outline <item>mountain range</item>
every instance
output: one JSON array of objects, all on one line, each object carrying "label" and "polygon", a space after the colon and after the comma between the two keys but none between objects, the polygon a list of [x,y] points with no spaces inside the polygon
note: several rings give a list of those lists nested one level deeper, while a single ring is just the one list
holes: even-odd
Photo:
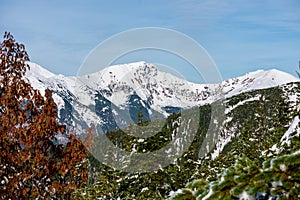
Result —
[{"label": "mountain range", "polygon": [[[130,153],[121,156],[115,153],[115,148],[93,153],[96,159],[91,159],[91,184],[74,192],[74,198],[135,199],[163,199],[169,197],[173,199],[221,199],[226,197],[240,199],[276,199],[282,196],[289,198],[289,195],[300,194],[293,189],[299,186],[296,180],[284,177],[299,177],[299,148],[300,122],[299,118],[300,106],[300,80],[289,74],[276,70],[250,72],[242,76],[222,81],[218,84],[195,84],[159,70],[155,65],[143,62],[111,66],[95,73],[76,77],[69,77],[54,74],[31,62],[27,76],[33,87],[43,92],[47,87],[53,91],[53,97],[58,106],[59,119],[79,135],[89,127],[98,125],[98,132],[107,132],[107,137],[118,147]],[[161,122],[166,119],[165,124],[157,134],[147,138],[132,133],[145,129],[141,126],[133,126],[136,122],[152,120]],[[198,128],[189,132],[178,128],[178,124],[188,128],[190,120],[184,120],[184,114],[192,119],[195,115],[194,108],[199,109],[199,115],[196,121]],[[194,137],[188,148],[184,149],[185,139],[194,131]],[[151,157],[144,159],[135,159],[140,155],[145,155],[148,151],[156,160],[156,164]],[[111,163],[115,160],[122,160],[121,167],[125,167],[124,172]],[[153,169],[145,173],[138,169],[143,169],[153,165]],[[161,167],[159,163],[167,161],[172,161]],[[155,155],[161,148],[163,153]],[[126,171],[127,164],[132,171]],[[152,131],[152,126],[144,126]],[[100,161],[98,155],[105,159]],[[169,147],[173,143],[173,148]]]},{"label": "mountain range", "polygon": [[47,88],[52,89],[54,99],[58,106],[60,121],[66,124],[78,134],[93,126],[99,126],[99,131],[106,131],[128,126],[131,123],[136,123],[140,120],[137,113],[142,113],[142,120],[147,121],[157,118],[163,118],[182,109],[187,109],[192,107],[214,102],[220,99],[231,97],[249,91],[273,87],[290,82],[296,82],[300,80],[287,73],[275,69],[266,71],[260,70],[248,73],[242,76],[226,80],[218,84],[199,84],[190,82],[168,73],[159,70],[155,65],[144,62],[133,63],[111,66],[99,71],[91,74],[79,76],[67,76],[54,74],[37,64],[29,62],[30,68],[26,75],[34,88],[38,89],[42,92]]}]

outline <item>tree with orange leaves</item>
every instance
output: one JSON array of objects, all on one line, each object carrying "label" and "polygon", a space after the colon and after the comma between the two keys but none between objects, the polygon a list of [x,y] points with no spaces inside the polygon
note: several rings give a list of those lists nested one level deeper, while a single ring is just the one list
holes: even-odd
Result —
[{"label": "tree with orange leaves", "polygon": [[76,188],[84,185],[88,178],[87,161],[87,151],[83,144],[73,135],[69,133],[67,145],[53,143],[57,134],[66,132],[66,127],[57,123],[57,107],[54,101],[50,90],[45,90],[45,97],[42,96],[39,91],[32,88],[29,82],[24,76],[29,67],[27,63],[30,60],[25,50],[24,45],[17,43],[10,33],[5,33],[3,42],[0,45],[0,153],[0,199],[41,199],[45,198],[68,199]]}]

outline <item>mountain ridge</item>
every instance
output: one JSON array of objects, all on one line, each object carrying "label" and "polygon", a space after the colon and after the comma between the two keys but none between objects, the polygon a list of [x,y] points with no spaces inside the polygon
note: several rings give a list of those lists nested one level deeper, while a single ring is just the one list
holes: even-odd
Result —
[{"label": "mountain ridge", "polygon": [[[222,183],[228,179],[226,171],[239,165],[234,164],[238,157],[243,161],[251,160],[253,165],[260,167],[259,171],[268,173],[269,168],[264,169],[264,163],[271,162],[275,159],[289,158],[285,155],[290,152],[294,160],[294,152],[299,152],[299,110],[300,84],[299,79],[278,70],[272,70],[250,72],[243,76],[223,81],[222,83],[224,95],[221,101],[224,105],[225,120],[221,124],[222,132],[214,132],[214,137],[207,131],[211,122],[218,124],[218,110],[214,116],[213,104],[218,104],[219,100],[211,103],[208,99],[203,101],[204,105],[198,104],[200,112],[199,126],[193,142],[188,151],[170,165],[152,172],[140,174],[139,173],[125,174],[120,173],[112,167],[95,164],[96,168],[94,175],[95,183],[79,190],[75,195],[92,197],[109,195],[112,199],[122,198],[135,199],[161,199],[169,196],[176,198],[172,191],[183,197],[200,195],[209,197],[212,193],[212,183],[216,195],[223,195]],[[113,81],[119,77],[114,77],[113,71],[109,68],[109,70],[102,72],[104,76],[96,76],[100,81],[106,74],[108,78],[98,88],[92,89],[98,84],[85,84],[89,79],[87,74],[85,79],[65,78],[61,75],[46,78],[36,82],[40,84],[49,85],[57,98],[61,98],[60,117],[66,119],[70,119],[71,126],[75,125],[83,130],[94,122],[100,124],[102,130],[117,129],[122,121],[129,130],[121,129],[107,132],[107,137],[117,146],[133,154],[136,151],[140,153],[155,150],[173,140],[172,134],[176,129],[176,125],[180,120],[180,114],[169,115],[164,131],[157,134],[152,138],[132,137],[131,132],[137,131],[128,120],[126,123],[119,117],[132,118],[130,110],[139,111],[140,106],[144,106],[142,111],[149,113],[155,111],[152,104],[141,97],[136,93],[129,93],[124,105],[120,102],[113,102],[114,98],[108,99],[117,91],[132,87],[126,81],[139,77],[139,72],[132,76],[125,75],[129,80]],[[275,197],[284,193],[274,191],[280,188],[267,182],[262,182],[266,187],[248,194],[246,198],[251,199],[262,199],[258,196],[269,192],[268,196]],[[146,79],[141,75],[142,84],[138,85],[141,89],[147,89]],[[80,82],[72,91],[67,89],[66,85],[76,85],[76,81]],[[201,183],[202,180],[207,186],[198,185],[185,188],[194,183]],[[103,177],[118,181],[109,181],[109,186]],[[110,188],[115,188],[116,193],[110,193]],[[175,144],[179,147],[183,146],[182,141]],[[104,154],[106,158],[111,159],[110,154]],[[97,181],[99,171],[103,175]],[[136,79],[133,84],[140,84]],[[145,160],[142,166],[150,161]],[[234,194],[238,196],[246,192]],[[221,175],[220,182],[216,179]],[[292,172],[296,174],[299,164],[297,169]],[[231,180],[227,183],[236,183]],[[212,97],[215,93],[209,93]],[[193,109],[187,109],[188,113]],[[292,163],[290,167],[296,167]],[[229,196],[233,194],[226,192]],[[74,83],[64,83],[69,81]],[[159,86],[163,88],[163,83]],[[248,169],[248,164],[244,167]],[[291,173],[287,171],[282,173]]]},{"label": "mountain ridge", "polygon": [[[219,99],[224,99],[244,92],[278,86],[290,82],[298,82],[300,80],[287,73],[275,69],[266,71],[260,70],[254,72],[250,72],[242,76],[226,80],[219,84],[198,84],[187,81],[165,72],[161,72],[155,65],[143,62],[138,62],[111,66],[97,72],[90,74],[76,77],[72,76],[57,75],[34,63],[29,63],[31,69],[25,74],[35,89],[39,89],[43,93],[46,88],[53,90],[53,97],[58,106],[60,116],[62,119],[61,110],[64,118],[62,121],[77,127],[81,123],[79,130],[83,130],[87,127],[100,123],[102,128],[105,126],[105,130],[114,129],[118,128],[121,124],[125,125],[137,120],[131,120],[132,116],[136,116],[138,111],[142,111],[146,121],[158,116],[165,117],[174,112],[213,102]],[[108,120],[116,120],[114,123]],[[68,123],[65,119],[69,118]],[[67,113],[67,106],[69,109]]]},{"label": "mountain ridge", "polygon": [[[286,72],[281,71],[274,68],[275,69],[265,70],[259,69],[255,71],[249,72],[246,73],[246,74],[231,78],[222,81],[222,83],[227,83],[231,81],[232,79],[234,83],[237,79],[241,79],[245,78],[250,77],[260,76],[260,78],[266,78],[270,77],[278,79],[279,82],[274,81],[272,85],[265,87],[272,87],[276,86],[290,82],[295,82],[300,81],[298,78]],[[62,77],[73,80],[76,79],[76,76],[67,76],[60,74],[55,74],[51,72],[37,63],[29,62],[28,62],[30,69],[27,73],[27,77],[33,75],[37,77],[49,78],[58,77]],[[141,66],[153,65],[144,61],[138,61],[140,62],[136,62],[116,65],[108,66],[108,67],[97,72],[81,76],[87,76],[103,74],[106,71],[115,71],[113,72],[119,71],[123,72],[124,71],[128,73],[131,70],[137,69],[140,65]],[[183,80],[181,78],[169,73],[163,72],[163,73],[167,74],[172,77],[175,77],[175,79],[179,79]],[[204,85],[206,84],[195,83],[188,81],[186,81],[192,84],[199,85]],[[252,88],[255,89],[264,89],[262,88]],[[121,68],[125,68],[127,70],[125,70]]]}]

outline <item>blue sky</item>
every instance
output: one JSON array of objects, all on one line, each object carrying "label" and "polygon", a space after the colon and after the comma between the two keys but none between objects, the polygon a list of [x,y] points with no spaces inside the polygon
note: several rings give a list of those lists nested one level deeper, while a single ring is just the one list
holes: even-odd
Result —
[{"label": "blue sky", "polygon": [[[104,1],[98,0],[74,1],[45,0],[35,1],[30,0],[26,1],[2,0],[0,8],[0,31],[3,36],[4,31],[10,31],[20,43],[24,43],[32,61],[38,63],[56,74],[76,75],[80,66],[88,54],[100,43],[113,35],[129,29],[147,27],[159,27],[172,29],[184,33],[195,40],[206,49],[216,64],[223,79],[238,76],[250,71],[275,68],[288,72],[296,76],[296,71],[300,57],[300,2],[296,0],[264,0],[243,1],[237,0],[180,0],[174,1],[160,0]],[[119,60],[118,62],[145,60],[151,62],[156,62],[145,52]],[[172,66],[190,80],[196,81],[193,73],[186,70],[182,63],[178,62]]]}]

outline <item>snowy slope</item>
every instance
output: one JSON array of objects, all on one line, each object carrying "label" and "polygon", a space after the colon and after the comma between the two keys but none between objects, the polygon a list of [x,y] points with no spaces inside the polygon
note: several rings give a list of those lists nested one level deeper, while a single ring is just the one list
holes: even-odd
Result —
[{"label": "snowy slope", "polygon": [[167,73],[159,71],[155,66],[144,62],[137,62],[128,64],[112,66],[105,69],[99,72],[80,77],[78,82],[84,83],[90,87],[100,91],[108,99],[116,105],[126,107],[127,101],[130,95],[134,93],[138,95],[143,100],[159,111],[162,111],[161,108],[167,106],[173,106],[187,108],[202,102],[206,101],[209,93],[207,85],[194,84]]},{"label": "snowy slope", "polygon": [[223,82],[222,84],[226,97],[234,96],[243,92],[245,92],[258,89],[263,89],[273,87],[291,82],[296,82],[300,81],[299,79],[287,73],[274,69],[270,70],[266,70],[268,71],[260,70],[253,72],[247,73],[246,75],[235,78],[229,79]]},{"label": "snowy slope", "polygon": [[[143,107],[143,113],[150,116],[157,112],[165,116],[177,110],[213,102],[220,97],[220,92],[216,92],[216,88],[221,88],[226,98],[248,91],[259,89],[272,87],[290,82],[295,82],[300,80],[291,75],[277,70],[270,70],[266,71],[260,70],[246,74],[246,75],[224,81],[220,84],[195,84],[179,78],[175,76],[158,70],[154,65],[143,62],[136,62],[127,64],[111,66],[95,73],[78,77],[58,75],[52,73],[37,64],[30,63],[30,70],[26,75],[35,89],[39,89],[42,93],[47,87],[53,91],[53,96],[59,108],[62,121],[70,125],[81,124],[79,128],[83,129],[94,124],[108,124],[112,127],[116,126],[115,122],[110,121],[121,116],[119,114],[125,111],[136,112],[141,107]],[[129,122],[124,119],[119,119],[125,124]],[[128,118],[129,115],[123,114],[123,118]]]}]

